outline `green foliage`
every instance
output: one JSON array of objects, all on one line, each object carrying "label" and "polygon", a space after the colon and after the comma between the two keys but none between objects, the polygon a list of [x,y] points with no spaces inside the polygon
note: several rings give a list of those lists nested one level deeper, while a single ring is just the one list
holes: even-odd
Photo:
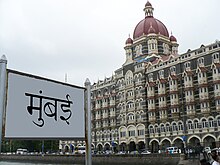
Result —
[{"label": "green foliage", "polygon": [[15,151],[19,148],[24,148],[28,149],[29,152],[42,152],[42,146],[44,146],[44,152],[51,151],[58,151],[59,149],[59,141],[57,140],[3,140],[2,143],[2,152],[17,152]]}]

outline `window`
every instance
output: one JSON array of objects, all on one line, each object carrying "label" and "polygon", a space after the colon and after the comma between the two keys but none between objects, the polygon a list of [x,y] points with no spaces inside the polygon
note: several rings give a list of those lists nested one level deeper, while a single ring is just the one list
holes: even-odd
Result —
[{"label": "window", "polygon": [[150,80],[152,83],[153,79],[153,73],[151,73],[149,74],[148,75],[149,82]]},{"label": "window", "polygon": [[149,127],[149,133],[154,133],[154,129],[152,125]]},{"label": "window", "polygon": [[159,76],[162,80],[164,77],[164,70],[160,70],[159,72]]},{"label": "window", "polygon": [[168,124],[166,124],[166,132],[170,132],[170,125]]},{"label": "window", "polygon": [[173,65],[170,69],[171,75],[175,75],[176,73],[176,67],[174,66]]},{"label": "window", "polygon": [[217,126],[220,127],[220,117],[218,117],[217,120]]},{"label": "window", "polygon": [[164,125],[161,125],[161,133],[164,133],[165,132],[165,128]]},{"label": "window", "polygon": [[133,114],[129,114],[128,116],[128,120],[134,120],[134,115]]},{"label": "window", "polygon": [[197,60],[198,66],[204,66],[204,58],[202,57]]},{"label": "window", "polygon": [[125,137],[126,136],[126,132],[124,131],[122,132],[120,132],[120,137]]},{"label": "window", "polygon": [[128,132],[129,134],[129,136],[135,136],[135,130],[132,130]]},{"label": "window", "polygon": [[178,126],[180,131],[183,130],[183,125],[180,121],[180,123],[178,123]]},{"label": "window", "polygon": [[194,128],[197,129],[199,128],[199,123],[196,119],[194,122]]},{"label": "window", "polygon": [[185,70],[190,70],[191,64],[190,62],[187,62],[183,65],[185,65]]},{"label": "window", "polygon": [[138,136],[143,136],[144,134],[144,130],[142,129],[143,130],[138,130]]},{"label": "window", "polygon": [[209,126],[210,128],[214,127],[214,123],[213,119],[209,119]]},{"label": "window", "polygon": [[219,53],[215,53],[212,55],[213,63],[218,63],[219,61]]},{"label": "window", "polygon": [[157,124],[155,127],[155,133],[159,133],[159,130]]},{"label": "window", "polygon": [[178,131],[178,127],[177,127],[176,123],[173,123],[172,129],[174,130],[172,131]]},{"label": "window", "polygon": [[208,127],[208,125],[205,119],[203,119],[202,122],[202,128],[204,128]]},{"label": "window", "polygon": [[188,129],[191,130],[193,129],[193,126],[192,121],[188,121]]},{"label": "window", "polygon": [[220,104],[220,100],[216,100],[216,106],[219,106]]}]

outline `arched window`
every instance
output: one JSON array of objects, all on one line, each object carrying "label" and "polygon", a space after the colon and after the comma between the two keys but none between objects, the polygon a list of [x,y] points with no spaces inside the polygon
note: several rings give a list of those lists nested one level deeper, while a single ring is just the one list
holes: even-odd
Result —
[{"label": "arched window", "polygon": [[164,133],[165,131],[165,127],[163,123],[161,126],[161,133]]},{"label": "arched window", "polygon": [[208,124],[209,122],[208,126],[211,128],[214,127],[214,120],[211,118],[210,118]]},{"label": "arched window", "polygon": [[208,127],[208,123],[207,123],[206,119],[202,119],[202,128],[207,128]]},{"label": "arched window", "polygon": [[200,67],[204,66],[204,57],[202,57],[198,59],[197,62],[198,66]]},{"label": "arched window", "polygon": [[159,129],[157,125],[155,125],[155,133],[159,133]]},{"label": "arched window", "polygon": [[166,127],[166,132],[170,132],[170,126],[167,122]]},{"label": "arched window", "polygon": [[190,70],[191,64],[190,62],[187,62],[183,65],[185,65],[185,69],[186,71]]},{"label": "arched window", "polygon": [[179,131],[182,131],[183,129],[183,125],[181,121],[180,123],[179,121],[178,126]]},{"label": "arched window", "polygon": [[188,129],[191,130],[193,129],[193,125],[192,121],[188,121]]},{"label": "arched window", "polygon": [[149,133],[154,133],[154,129],[152,125],[150,126],[149,127]]},{"label": "arched window", "polygon": [[197,129],[199,128],[199,122],[200,121],[196,120],[194,122],[194,128]]},{"label": "arched window", "polygon": [[217,126],[220,127],[220,115],[217,119]]},{"label": "arched window", "polygon": [[178,131],[178,127],[177,127],[176,123],[173,123],[172,127],[173,131]]}]

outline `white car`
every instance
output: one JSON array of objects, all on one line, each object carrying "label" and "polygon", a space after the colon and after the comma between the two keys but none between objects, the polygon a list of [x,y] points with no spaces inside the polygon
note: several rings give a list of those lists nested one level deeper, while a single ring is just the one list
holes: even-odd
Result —
[{"label": "white car", "polygon": [[151,152],[147,150],[145,150],[142,152],[140,153],[146,155],[151,154]]},{"label": "white car", "polygon": [[18,150],[17,148],[16,154],[27,154],[28,150],[26,149],[19,148]]},{"label": "white car", "polygon": [[166,149],[167,153],[172,154],[178,153],[179,151],[178,147],[169,147]]}]

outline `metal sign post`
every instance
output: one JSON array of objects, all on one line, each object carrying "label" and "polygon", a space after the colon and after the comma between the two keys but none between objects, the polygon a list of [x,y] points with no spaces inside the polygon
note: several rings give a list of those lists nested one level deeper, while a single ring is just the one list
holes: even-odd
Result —
[{"label": "metal sign post", "polygon": [[91,148],[91,84],[88,78],[87,78],[85,82],[86,92],[86,98],[87,96],[86,103],[87,101],[86,108],[86,116],[85,133],[86,150],[86,158],[85,163],[86,161],[86,165],[92,165],[92,161]]},{"label": "metal sign post", "polygon": [[3,119],[3,115],[5,106],[4,101],[5,103],[5,92],[6,86],[5,88],[6,84],[6,74],[7,60],[5,56],[6,55],[3,55],[0,60],[0,154],[1,152],[2,136],[2,131]]}]

